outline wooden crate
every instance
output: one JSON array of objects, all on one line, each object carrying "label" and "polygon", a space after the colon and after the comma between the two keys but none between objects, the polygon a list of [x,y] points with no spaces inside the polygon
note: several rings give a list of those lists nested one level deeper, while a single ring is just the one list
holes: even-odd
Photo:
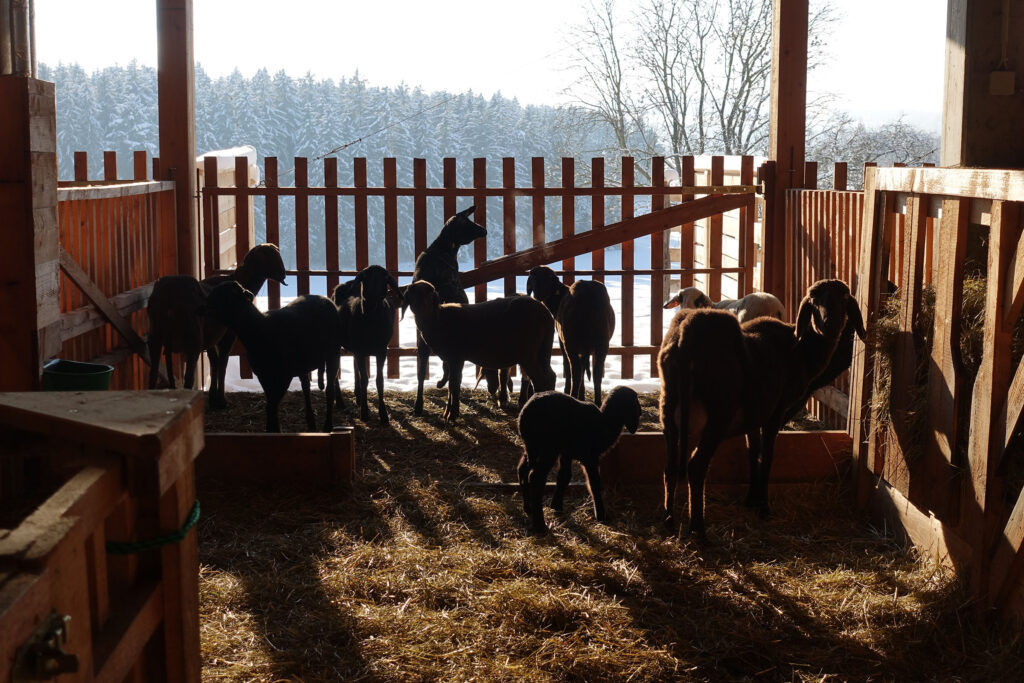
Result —
[{"label": "wooden crate", "polygon": [[197,475],[201,480],[216,479],[259,485],[272,485],[291,484],[306,487],[333,487],[350,483],[354,475],[356,464],[354,433],[351,427],[338,427],[331,433],[286,433],[282,434],[244,433],[207,433],[205,448],[196,463]]},{"label": "wooden crate", "polygon": [[[203,401],[200,393],[189,391],[154,392],[52,392],[0,394],[0,650],[0,683],[13,680],[12,668],[24,645],[49,618],[59,628],[71,617],[62,650],[72,657],[77,671],[56,677],[62,681],[199,681],[200,673],[196,532],[180,533],[197,514],[192,462],[203,446]],[[170,536],[176,541],[131,554],[116,554],[116,543],[134,544]]]}]

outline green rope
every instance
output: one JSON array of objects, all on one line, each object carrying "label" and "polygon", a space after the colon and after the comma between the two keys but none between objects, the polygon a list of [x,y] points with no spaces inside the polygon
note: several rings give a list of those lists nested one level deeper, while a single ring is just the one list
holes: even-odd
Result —
[{"label": "green rope", "polygon": [[168,545],[181,542],[198,521],[200,516],[200,503],[197,499],[192,507],[183,527],[176,532],[143,541],[131,542],[107,542],[105,546],[107,554],[122,555],[136,554]]}]

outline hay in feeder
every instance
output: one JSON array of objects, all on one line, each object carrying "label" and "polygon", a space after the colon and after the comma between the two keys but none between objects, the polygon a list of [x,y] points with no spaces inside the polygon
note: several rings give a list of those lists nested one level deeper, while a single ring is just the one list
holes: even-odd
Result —
[{"label": "hay in feeder", "polygon": [[[839,483],[791,488],[773,497],[774,517],[763,521],[733,500],[710,496],[711,546],[702,549],[662,531],[659,490],[609,490],[609,525],[595,524],[585,490],[571,488],[563,516],[545,510],[552,532],[545,538],[528,538],[519,495],[476,485],[481,482],[513,481],[520,450],[513,411],[501,411],[480,392],[467,392],[461,423],[448,427],[439,418],[445,392],[427,390],[427,416],[412,418],[412,394],[389,395],[394,428],[354,420],[361,472],[350,490],[244,489],[228,482],[201,487],[204,516],[199,528],[202,649],[205,681],[410,681],[919,680],[1007,680],[1024,678],[1024,660],[1017,630],[992,630],[972,624],[963,593],[950,575],[921,561],[855,515],[850,497]],[[301,397],[289,396],[281,418],[301,423]],[[644,429],[656,426],[656,395],[644,395]],[[262,396],[253,395],[251,411],[262,428]],[[242,396],[234,395],[231,409],[246,413]]]}]

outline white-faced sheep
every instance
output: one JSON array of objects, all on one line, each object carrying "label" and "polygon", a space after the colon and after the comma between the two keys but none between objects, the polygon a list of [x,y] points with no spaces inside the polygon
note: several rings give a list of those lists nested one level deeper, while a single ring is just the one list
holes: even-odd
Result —
[{"label": "white-faced sheep", "polygon": [[567,367],[566,377],[568,386],[567,391],[573,397],[581,400],[585,398],[584,374],[590,365],[590,358],[593,357],[593,376],[595,403],[602,404],[601,387],[604,365],[611,337],[615,328],[615,313],[604,285],[596,281],[580,280],[567,287],[559,279],[552,269],[541,265],[530,270],[527,282],[527,292],[545,304],[555,321],[564,363]]},{"label": "white-faced sheep", "polygon": [[718,302],[711,302],[710,298],[699,289],[695,287],[687,287],[682,289],[665,303],[663,307],[669,309],[680,307],[684,309],[712,308],[729,311],[735,314],[741,324],[758,317],[765,316],[781,319],[785,316],[785,308],[778,298],[768,292],[753,292],[739,299],[724,299]]},{"label": "white-faced sheep", "polygon": [[[377,366],[376,383],[378,398],[378,412],[381,423],[387,424],[389,419],[383,396],[383,373],[388,344],[393,336],[395,311],[388,297],[388,290],[397,291],[398,285],[393,276],[384,268],[378,265],[372,265],[359,272],[352,281],[337,286],[333,294],[334,303],[338,306],[342,329],[343,346],[352,353],[355,373],[355,392],[361,418],[366,421],[369,416],[367,392],[369,379],[368,362],[370,356],[375,357]],[[340,397],[340,386],[336,383],[335,394]]]},{"label": "white-faced sheep", "polygon": [[630,388],[618,386],[612,389],[599,409],[594,403],[581,401],[556,391],[540,392],[531,397],[523,407],[518,420],[519,432],[524,444],[524,453],[519,463],[518,474],[524,510],[530,517],[530,532],[541,533],[547,531],[542,509],[542,498],[547,476],[557,459],[559,465],[556,488],[550,506],[557,511],[562,511],[564,493],[570,480],[573,460],[579,461],[584,469],[597,521],[606,522],[599,468],[600,459],[618,440],[624,427],[631,433],[636,433],[642,412],[636,392]]},{"label": "white-faced sheep", "polygon": [[[657,359],[661,378],[660,415],[667,444],[664,509],[666,523],[673,522],[675,490],[680,466],[685,465],[689,491],[689,532],[700,538],[704,538],[704,482],[708,465],[719,443],[729,436],[746,434],[749,444],[751,488],[746,503],[767,514],[767,487],[776,436],[790,414],[793,405],[802,399],[810,382],[826,368],[849,319],[863,339],[864,329],[859,309],[846,284],[838,280],[825,280],[813,284],[801,304],[796,326],[769,318],[758,318],[741,326],[734,315],[713,309],[681,310],[672,320]],[[697,453],[689,457],[695,443]]]},{"label": "white-faced sheep", "polygon": [[[417,258],[414,266],[413,281],[423,280],[433,285],[442,303],[468,303],[468,298],[461,284],[458,266],[458,249],[486,235],[486,229],[468,218],[475,210],[475,206],[471,206],[448,219],[435,239]],[[414,406],[414,415],[423,415],[423,390],[431,349],[420,334],[417,340],[417,394]],[[450,375],[450,369],[445,364],[441,378],[436,385],[443,388]]]},{"label": "white-faced sheep", "polygon": [[488,368],[501,368],[519,364],[524,375],[520,397],[520,405],[526,402],[527,378],[538,391],[554,389],[555,377],[550,365],[554,330],[553,320],[544,306],[531,298],[520,296],[505,297],[476,304],[442,304],[432,284],[424,281],[418,281],[400,289],[403,311],[407,307],[412,310],[418,330],[432,351],[449,364],[450,374],[448,401],[443,415],[446,420],[456,420],[459,414],[462,367],[466,360]]},{"label": "white-faced sheep", "polygon": [[235,281],[247,290],[257,294],[268,278],[285,284],[286,275],[281,253],[274,244],[264,243],[252,248],[245,256],[241,265],[228,275],[214,275],[199,281],[188,275],[165,276],[155,282],[147,306],[149,321],[148,345],[151,363],[148,387],[156,388],[161,350],[166,357],[167,374],[173,389],[172,352],[185,353],[186,365],[184,383],[187,388],[193,388],[198,358],[204,349],[207,353],[210,363],[210,375],[209,404],[212,409],[226,406],[224,385],[228,358],[236,336],[212,316],[198,314],[207,293],[215,286],[227,281]]},{"label": "white-faced sheep", "polygon": [[[317,428],[311,403],[309,372],[322,366],[326,368],[328,378],[337,376],[341,346],[341,327],[337,308],[330,298],[314,295],[299,297],[280,309],[262,313],[253,303],[254,295],[231,280],[213,288],[207,297],[206,306],[213,315],[237,334],[246,350],[248,360],[264,391],[266,399],[266,432],[280,432],[278,407],[294,377],[299,377],[304,397],[307,426],[311,432]],[[334,382],[328,382],[326,392],[326,412],[323,431],[331,431],[333,424]]]}]

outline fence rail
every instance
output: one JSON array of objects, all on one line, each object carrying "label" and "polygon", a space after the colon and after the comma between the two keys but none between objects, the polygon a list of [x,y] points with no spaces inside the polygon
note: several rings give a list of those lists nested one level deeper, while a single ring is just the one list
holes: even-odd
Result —
[{"label": "fence rail", "polygon": [[[635,377],[634,356],[646,355],[652,377],[656,372],[654,359],[665,326],[662,305],[672,287],[693,283],[696,277],[713,293],[746,294],[753,290],[756,259],[753,157],[743,157],[735,177],[739,184],[724,183],[724,158],[712,157],[708,185],[692,185],[693,158],[684,159],[683,185],[665,184],[665,160],[657,157],[640,173],[633,158],[621,158],[617,177],[609,178],[604,158],[592,159],[587,173],[578,169],[574,159],[564,158],[554,169],[541,157],[523,163],[511,158],[501,158],[499,177],[487,175],[494,166],[481,157],[461,166],[453,157],[442,160],[441,186],[428,186],[427,160],[413,158],[405,176],[413,178],[411,185],[398,185],[399,163],[394,157],[381,160],[379,185],[369,184],[370,166],[365,158],[352,159],[351,185],[340,186],[338,159],[323,159],[323,186],[310,186],[309,160],[300,157],[293,160],[294,185],[281,187],[278,158],[268,157],[264,163],[264,186],[249,187],[240,174],[232,187],[221,187],[209,171],[201,193],[205,275],[226,271],[218,261],[220,227],[214,207],[219,197],[234,197],[241,213],[238,224],[251,219],[243,209],[253,197],[265,215],[267,241],[283,244],[289,275],[295,275],[297,295],[310,294],[315,279],[325,282],[321,292],[330,292],[343,279],[370,265],[371,241],[385,268],[402,278],[411,276],[413,255],[421,252],[463,199],[476,205],[474,219],[489,231],[471,247],[473,268],[487,261],[588,232],[698,198],[748,194],[725,228],[721,211],[680,226],[682,238],[674,261],[666,230],[653,231],[640,252],[635,239],[625,239],[613,253],[602,247],[585,253],[559,255],[547,262],[568,282],[584,274],[602,281],[614,279],[620,288],[619,340],[609,354],[619,357],[622,378]],[[412,339],[402,340],[397,332],[389,349],[389,378],[398,376],[397,357],[408,354]],[[495,274],[506,295],[516,292],[515,277],[526,273],[513,269]],[[281,285],[268,281],[269,308],[281,307]],[[240,233],[235,245],[238,260],[252,245]],[[486,300],[487,282],[476,282],[472,299]],[[281,208],[284,201],[293,202],[292,215],[283,218]],[[590,255],[590,267],[579,267],[574,257]],[[311,206],[323,217],[322,226],[311,219]],[[520,168],[529,168],[529,182],[521,182]],[[636,184],[638,174],[650,179],[650,185]],[[642,316],[648,329],[639,329],[634,320]],[[411,219],[399,222],[400,208]],[[343,267],[341,253],[346,246],[347,261]],[[312,245],[322,245],[322,255]],[[204,161],[212,170],[214,160]]]}]

